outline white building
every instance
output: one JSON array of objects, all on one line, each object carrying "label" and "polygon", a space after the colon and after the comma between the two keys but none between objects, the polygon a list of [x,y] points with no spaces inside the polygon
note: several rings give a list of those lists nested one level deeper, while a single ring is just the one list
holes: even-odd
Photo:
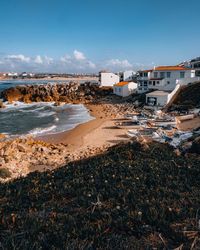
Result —
[{"label": "white building", "polygon": [[107,71],[100,71],[99,74],[99,80],[100,86],[113,87],[113,85],[119,82],[120,80],[119,76],[111,72]]},{"label": "white building", "polygon": [[135,91],[136,91],[137,87],[137,83],[131,82],[121,81],[123,82],[120,82],[114,85],[113,93],[119,96],[125,97],[130,95],[131,94]]},{"label": "white building", "polygon": [[146,104],[150,106],[163,106],[167,104],[168,102],[168,94],[170,93],[163,91],[153,91],[153,92],[146,94]]},{"label": "white building", "polygon": [[146,104],[149,106],[155,106],[162,107],[169,103],[174,96],[176,94],[177,94],[181,86],[182,85],[177,84],[174,90],[170,92],[165,91],[161,91],[157,90],[146,94]]},{"label": "white building", "polygon": [[134,78],[136,74],[134,71],[126,71],[124,72],[123,73],[123,81],[132,81]]},{"label": "white building", "polygon": [[185,61],[178,65],[181,66],[188,67],[196,70],[195,71],[196,76],[200,76],[200,57],[196,57],[198,58],[195,58],[191,60]]},{"label": "white building", "polygon": [[191,60],[190,63],[191,68],[195,69],[196,76],[200,76],[200,57],[198,57],[196,58]]},{"label": "white building", "polygon": [[128,71],[120,72],[116,73],[119,75],[120,81],[133,81],[136,76],[136,72],[130,70]]},{"label": "white building", "polygon": [[196,81],[200,79],[195,75],[195,70],[190,68],[188,68],[181,66],[164,66],[162,67],[156,67],[155,69],[138,71],[138,75],[137,79],[138,85],[138,93],[143,93],[151,90],[155,90],[170,91],[174,90],[177,84],[181,85],[185,85]]},{"label": "white building", "polygon": [[14,72],[7,72],[2,75],[9,77],[18,76],[18,73]]}]

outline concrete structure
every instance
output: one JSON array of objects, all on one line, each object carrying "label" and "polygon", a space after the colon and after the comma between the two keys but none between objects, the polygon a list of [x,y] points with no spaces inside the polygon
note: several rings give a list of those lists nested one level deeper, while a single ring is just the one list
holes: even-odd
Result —
[{"label": "concrete structure", "polygon": [[137,83],[131,82],[127,82],[124,81],[120,82],[114,85],[113,93],[119,96],[125,97],[130,95],[131,94],[135,91],[136,91],[137,87]]},{"label": "concrete structure", "polygon": [[100,71],[99,74],[99,82],[100,86],[113,87],[113,85],[119,82],[120,80],[119,76],[111,72],[107,71]]},{"label": "concrete structure", "polygon": [[199,79],[195,74],[195,70],[190,68],[188,68],[181,66],[165,66],[163,67],[157,67],[153,69],[149,70],[144,70],[138,71],[138,75],[137,79],[138,85],[138,93],[143,93],[152,90],[173,91],[175,88],[177,84],[184,85],[194,82],[199,80]]},{"label": "concrete structure", "polygon": [[146,95],[146,104],[150,106],[155,106],[162,107],[169,103],[172,98],[178,91],[180,87],[180,86],[178,83],[175,88],[172,92],[163,91],[159,91],[159,90],[151,92],[147,94]]},{"label": "concrete structure", "polygon": [[150,106],[163,106],[167,104],[168,98],[168,94],[169,94],[168,92],[160,91],[153,91],[153,92],[146,94],[146,104]]}]

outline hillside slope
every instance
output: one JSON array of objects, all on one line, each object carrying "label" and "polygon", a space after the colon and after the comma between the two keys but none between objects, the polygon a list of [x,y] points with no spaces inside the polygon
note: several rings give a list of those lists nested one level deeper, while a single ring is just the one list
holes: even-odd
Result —
[{"label": "hillside slope", "polygon": [[[182,232],[192,230],[198,232],[196,218],[200,203],[199,189],[200,181],[200,161],[194,158],[186,158],[182,156],[177,156],[167,144],[152,143],[145,149],[137,143],[114,146],[106,154],[75,162],[51,172],[40,173],[36,172],[30,174],[25,178],[17,179],[10,183],[0,184],[0,245],[5,249],[36,249],[40,248],[47,249],[136,249],[151,249],[155,247],[164,249],[162,238],[169,249],[177,247],[183,243],[186,250],[190,247],[194,238],[189,238]],[[198,241],[196,245],[200,247]]]},{"label": "hillside slope", "polygon": [[168,108],[168,111],[177,110],[188,110],[188,109],[200,106],[200,82],[196,82],[182,87],[179,94],[177,96],[173,102]]}]

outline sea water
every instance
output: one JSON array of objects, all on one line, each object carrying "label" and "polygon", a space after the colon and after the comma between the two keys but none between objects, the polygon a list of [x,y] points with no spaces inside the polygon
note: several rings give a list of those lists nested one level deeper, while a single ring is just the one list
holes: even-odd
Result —
[{"label": "sea water", "polygon": [[[5,109],[0,109],[0,134],[6,134],[9,138],[16,137],[22,137],[28,135],[36,136],[49,134],[56,133],[72,129],[79,124],[86,122],[93,119],[90,115],[87,109],[81,104],[69,104],[63,103],[59,106],[55,106],[53,102],[36,102],[32,104],[27,104],[20,102],[13,102],[11,105],[4,101]],[[16,81],[12,81],[10,84],[5,82],[0,81],[0,89],[1,91],[7,87],[15,86],[21,84],[23,82]],[[33,82],[27,81],[28,82],[23,81],[24,85],[33,84]],[[37,81],[34,83],[42,83]],[[54,82],[52,81],[46,81],[49,82]]]}]

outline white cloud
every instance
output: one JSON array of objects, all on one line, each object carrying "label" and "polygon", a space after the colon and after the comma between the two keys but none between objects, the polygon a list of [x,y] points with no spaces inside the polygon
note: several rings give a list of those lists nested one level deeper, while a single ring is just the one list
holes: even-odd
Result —
[{"label": "white cloud", "polygon": [[43,60],[42,60],[40,55],[37,55],[34,61],[35,63],[42,64],[43,62]]},{"label": "white cloud", "polygon": [[64,62],[68,62],[71,58],[71,57],[72,56],[66,55],[62,57],[61,56],[60,61]]},{"label": "white cloud", "polygon": [[129,60],[121,60],[121,61],[118,59],[110,59],[112,60],[108,60],[106,64],[106,66],[109,66],[107,67],[111,66],[115,66],[123,68],[130,68],[133,66],[127,61]]},{"label": "white cloud", "polygon": [[9,55],[5,58],[9,60],[10,59],[11,60],[13,59],[16,60],[14,59],[19,60],[23,62],[29,62],[30,60],[30,58],[28,57],[23,56],[25,55],[20,54],[18,55]]},{"label": "white cloud", "polygon": [[53,62],[53,58],[47,57],[49,56],[44,56],[44,61],[48,64],[54,63]]},{"label": "white cloud", "polygon": [[36,55],[35,57],[27,57],[21,54],[17,55],[8,55],[0,58],[0,72],[6,71],[25,72],[23,71],[30,72],[47,72],[70,73],[94,73],[99,71],[103,69],[113,71],[111,72],[116,72],[128,70],[133,70],[135,71],[139,69],[152,68],[154,63],[150,63],[144,64],[136,62],[132,63],[125,59],[121,60],[118,58],[94,62],[90,60],[81,52],[77,50],[74,50],[72,55],[67,54],[57,59],[52,58],[47,56]]},{"label": "white cloud", "polygon": [[85,60],[86,59],[83,53],[76,50],[74,50],[74,54],[73,52],[74,56],[74,58],[77,60]]}]

